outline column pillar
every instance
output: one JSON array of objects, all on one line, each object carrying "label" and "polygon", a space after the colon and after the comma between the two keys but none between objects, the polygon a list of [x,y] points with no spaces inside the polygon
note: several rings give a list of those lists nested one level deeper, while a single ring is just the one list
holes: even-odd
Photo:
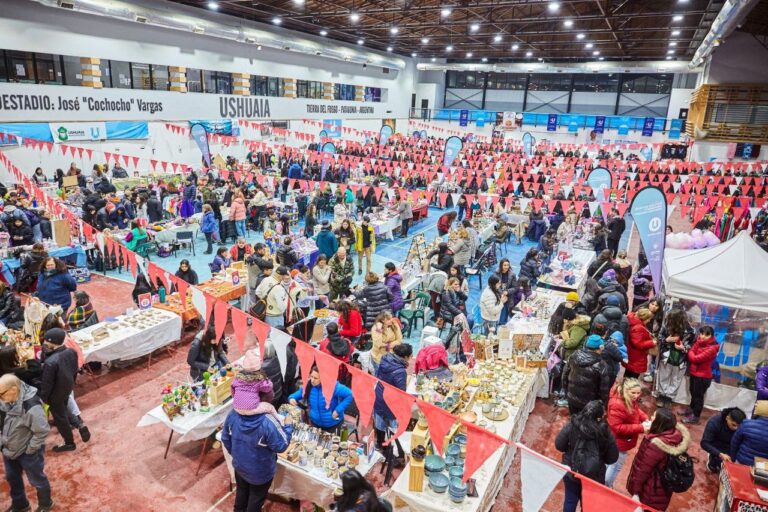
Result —
[{"label": "column pillar", "polygon": [[284,97],[289,98],[296,98],[297,96],[296,79],[290,78],[284,78]]},{"label": "column pillar", "polygon": [[94,58],[80,57],[81,69],[81,73],[82,77],[81,81],[81,85],[85,87],[102,88],[103,86],[101,79],[100,58]]},{"label": "column pillar", "polygon": [[233,73],[233,95],[248,96],[250,95],[250,79],[251,75],[248,73]]},{"label": "column pillar", "polygon": [[186,83],[187,80],[186,75],[186,68],[184,67],[169,66],[169,73],[170,91],[186,93],[188,91]]}]

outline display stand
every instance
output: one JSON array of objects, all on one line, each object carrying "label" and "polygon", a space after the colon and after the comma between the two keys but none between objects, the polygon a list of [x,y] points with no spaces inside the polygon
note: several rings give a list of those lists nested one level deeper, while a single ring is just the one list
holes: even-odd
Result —
[{"label": "display stand", "polygon": [[429,266],[427,243],[422,233],[413,237],[412,242],[407,254],[404,262],[401,267],[401,275],[406,279],[403,288],[407,293],[419,287],[422,281],[422,277],[428,272]]}]

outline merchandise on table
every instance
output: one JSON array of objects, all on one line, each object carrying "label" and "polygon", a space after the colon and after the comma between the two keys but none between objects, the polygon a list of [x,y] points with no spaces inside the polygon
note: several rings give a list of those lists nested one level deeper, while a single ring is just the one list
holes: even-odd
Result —
[{"label": "merchandise on table", "polygon": [[579,290],[585,280],[588,267],[595,256],[593,251],[588,251],[572,248],[566,244],[560,243],[557,248],[557,254],[554,254],[548,265],[543,265],[542,272],[538,280],[537,286],[542,287],[552,287],[569,290]]},{"label": "merchandise on table", "polygon": [[23,362],[28,360],[35,359],[35,342],[31,336],[19,330],[8,329],[0,335],[0,347],[9,346],[15,346],[18,361]]}]

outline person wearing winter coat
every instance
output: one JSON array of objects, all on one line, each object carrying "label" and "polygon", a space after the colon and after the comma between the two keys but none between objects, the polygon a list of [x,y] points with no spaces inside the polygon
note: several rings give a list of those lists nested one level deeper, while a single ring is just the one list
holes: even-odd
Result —
[{"label": "person wearing winter coat", "polygon": [[[619,455],[616,440],[608,425],[603,419],[605,412],[604,405],[598,400],[593,400],[586,404],[581,412],[572,416],[570,420],[558,434],[555,440],[555,446],[557,450],[563,452],[562,462],[571,468],[573,472],[578,473],[602,484],[605,480],[606,465],[615,463]],[[563,512],[575,512],[581,500],[581,481],[568,472],[563,480],[565,489]]]},{"label": "person wearing winter coat", "polygon": [[391,305],[393,297],[391,292],[387,285],[381,281],[376,273],[371,272],[367,274],[365,279],[366,285],[363,289],[355,294],[359,301],[365,301],[365,309],[364,324],[366,328],[370,329],[375,322],[379,314],[383,312],[392,313]]},{"label": "person wearing winter coat", "polygon": [[685,378],[687,367],[686,355],[695,340],[695,333],[688,321],[685,311],[675,307],[667,313],[659,337],[659,356],[654,384],[657,397],[657,404],[666,407],[670,406],[677,393],[680,386]]},{"label": "person wearing winter coat", "polygon": [[642,389],[638,380],[630,378],[625,378],[612,389],[607,408],[607,421],[616,439],[619,452],[616,462],[608,466],[606,473],[605,486],[612,488],[617,477],[624,465],[628,454],[637,444],[639,436],[648,432],[650,428],[650,422],[646,413],[640,409],[639,403],[642,396]]},{"label": "person wearing winter coat", "polygon": [[162,205],[160,201],[154,193],[151,193],[147,201],[146,206],[146,210],[147,216],[149,223],[154,223],[161,222],[163,218],[163,214]]},{"label": "person wearing winter coat", "polygon": [[471,260],[472,256],[471,244],[467,230],[462,227],[457,230],[457,236],[453,241],[449,242],[449,246],[453,253],[454,264],[458,266],[463,271],[464,266],[468,265]]},{"label": "person wearing winter coat", "polygon": [[329,259],[335,255],[339,247],[338,239],[331,229],[330,223],[326,220],[323,220],[321,230],[315,238],[319,253],[324,255]]},{"label": "person wearing winter coat", "polygon": [[757,368],[755,380],[755,386],[757,393],[757,400],[768,400],[768,361],[763,361],[757,365]]},{"label": "person wearing winter coat", "polygon": [[620,240],[626,228],[625,220],[621,217],[617,209],[611,209],[610,218],[607,225],[608,234],[607,235],[607,247],[612,253],[612,257],[617,255]]},{"label": "person wearing winter coat", "polygon": [[273,344],[268,341],[265,345],[262,367],[262,371],[265,373],[272,383],[272,390],[273,398],[272,403],[275,408],[279,409],[280,406],[287,402],[287,394],[283,372]]},{"label": "person wearing winter coat", "polygon": [[608,269],[598,281],[597,283],[600,288],[600,292],[598,296],[598,307],[602,307],[606,305],[608,299],[612,297],[618,299],[618,304],[615,306],[620,308],[623,314],[628,311],[628,302],[625,288],[617,281],[617,275],[615,269]]},{"label": "person wearing winter coat", "polygon": [[453,223],[457,216],[457,211],[450,211],[440,216],[437,223],[437,228],[439,236],[443,236],[447,234],[450,230]]},{"label": "person wearing winter coat", "polygon": [[126,211],[124,206],[118,205],[109,215],[109,223],[113,226],[120,230],[128,228],[131,220]]},{"label": "person wearing winter coat", "polygon": [[335,300],[340,297],[349,295],[349,288],[352,282],[354,274],[354,263],[344,247],[340,247],[335,255],[329,261],[329,266],[331,270],[329,285],[331,289],[331,300]]},{"label": "person wearing winter coat", "polygon": [[204,234],[207,244],[207,248],[204,254],[212,254],[214,236],[218,231],[218,222],[215,217],[213,210],[210,204],[203,204],[203,214],[200,231]]},{"label": "person wearing winter coat", "polygon": [[[412,346],[406,343],[395,346],[392,352],[384,355],[381,360],[375,376],[382,382],[393,386],[403,391],[407,389],[407,375],[409,366],[413,353]],[[385,402],[383,394],[383,388],[382,384],[377,384],[374,406],[374,426],[378,446],[382,446],[388,429],[397,432],[397,424],[395,416]]]},{"label": "person wearing winter coat", "polygon": [[601,400],[604,404],[608,403],[610,387],[610,375],[605,361],[601,358],[602,340],[597,336],[589,338],[583,348],[574,352],[568,360],[562,377],[563,387],[566,391],[566,397],[570,414],[574,415],[581,411],[587,403],[593,400]]},{"label": "person wearing winter coat", "polygon": [[720,471],[723,461],[733,462],[729,454],[730,450],[731,442],[735,432],[747,417],[741,409],[734,407],[725,409],[718,414],[711,417],[706,424],[700,443],[702,448],[708,453],[707,469],[714,474]]},{"label": "person wearing winter coat", "polygon": [[338,322],[340,328],[339,333],[344,337],[348,338],[353,344],[357,342],[361,335],[363,328],[362,317],[355,303],[347,300],[342,300],[338,306],[338,310],[340,314]]},{"label": "person wearing winter coat", "polygon": [[304,389],[300,389],[289,396],[289,404],[296,406],[300,402],[306,404],[310,421],[312,425],[326,431],[333,432],[343,423],[345,412],[352,402],[353,398],[351,390],[342,384],[335,383],[334,391],[330,403],[326,403],[321,384],[320,374],[317,367],[312,367],[309,381]]},{"label": "person wearing winter coat", "polygon": [[608,297],[605,304],[597,315],[595,315],[592,321],[592,329],[596,325],[601,324],[605,326],[607,332],[612,333],[618,331],[626,338],[629,332],[629,326],[627,318],[620,308],[620,301],[618,297],[612,295]]},{"label": "person wearing winter coat", "polygon": [[54,448],[54,452],[72,451],[76,449],[67,406],[79,368],[77,352],[63,345],[67,334],[61,328],[53,328],[46,331],[43,335],[44,364],[39,393],[41,400],[49,405],[49,411],[53,417],[54,422],[65,443]]},{"label": "person wearing winter coat", "polygon": [[64,262],[54,257],[47,257],[43,266],[43,270],[38,279],[37,289],[35,294],[41,301],[50,306],[59,305],[64,311],[68,311],[72,301],[72,292],[76,291],[77,287],[77,283],[74,278],[70,275]]},{"label": "person wearing winter coat", "polygon": [[731,441],[729,455],[733,462],[750,466],[754,465],[754,457],[768,458],[768,401],[764,400],[758,400],[755,405],[755,409],[751,419],[744,421],[737,429]]},{"label": "person wearing winter coat", "polygon": [[613,268],[614,270],[613,257],[609,250],[606,249],[598,254],[597,258],[589,265],[587,272],[588,277],[595,279],[597,281],[601,278],[605,272]]},{"label": "person wearing winter coat", "polygon": [[480,298],[480,309],[486,333],[492,328],[495,330],[508,300],[508,293],[506,290],[502,291],[500,279],[494,274],[488,278],[487,286],[483,291]]},{"label": "person wearing winter coat", "polygon": [[656,343],[650,333],[647,326],[653,318],[653,314],[647,309],[641,309],[634,313],[630,313],[627,315],[629,327],[629,335],[627,346],[628,361],[625,365],[625,378],[637,378],[642,374],[646,372],[648,365],[648,351],[655,347]]},{"label": "person wearing winter coat", "polygon": [[247,215],[244,198],[243,199],[242,193],[239,193],[233,200],[229,210],[229,220],[234,222],[235,227],[238,237],[245,237],[246,235],[245,223]]},{"label": "person wearing winter coat", "polygon": [[541,273],[540,268],[540,263],[538,257],[538,251],[532,248],[527,253],[525,257],[521,262],[520,267],[519,277],[527,277],[533,286],[536,282]]},{"label": "person wearing winter coat", "polygon": [[44,460],[45,442],[50,429],[42,401],[37,393],[37,389],[26,384],[12,374],[0,375],[0,411],[4,418],[0,432],[0,443],[5,471],[5,479],[10,487],[11,511],[30,511],[31,507],[24,488],[23,475],[26,474],[28,482],[36,491],[38,503],[37,511],[48,512],[53,506],[50,484],[44,470]]},{"label": "person wearing winter coat", "polygon": [[678,423],[674,413],[670,409],[661,408],[656,411],[651,423],[650,429],[641,443],[633,461],[627,483],[627,489],[631,495],[637,495],[640,502],[662,512],[666,510],[671,500],[673,493],[665,488],[662,482],[661,475],[666,467],[669,454],[675,456],[681,454],[687,450],[690,443],[690,434],[683,424]]},{"label": "person wearing winter coat", "polygon": [[402,344],[403,337],[399,321],[386,311],[382,311],[376,319],[376,321],[371,328],[372,346],[370,353],[371,359],[374,369],[377,369],[382,357],[387,353],[391,352],[395,346]]},{"label": "person wearing winter coat", "polygon": [[441,271],[448,275],[450,271],[450,268],[454,266],[454,260],[453,255],[447,243],[442,242],[438,244],[438,248],[435,250],[427,254],[427,259],[431,261],[434,256],[437,256],[437,260],[431,264],[431,268]]},{"label": "person wearing winter coat", "polygon": [[720,348],[711,326],[702,326],[699,330],[699,334],[687,354],[689,379],[689,390],[691,397],[690,403],[691,413],[682,420],[687,424],[698,424],[703,407],[706,393],[713,379],[712,366],[718,355]]},{"label": "person wearing winter coat", "polygon": [[287,268],[283,266],[279,266],[273,273],[263,279],[254,292],[258,298],[266,302],[266,315],[264,321],[274,327],[281,327],[285,325],[285,317],[291,302],[291,298],[288,287],[290,286],[291,280],[289,272]]},{"label": "person wearing winter coat", "polygon": [[563,311],[564,329],[560,334],[563,341],[563,350],[564,360],[568,361],[573,354],[582,347],[582,345],[586,338],[589,331],[590,320],[589,316],[577,314],[573,309],[567,309]]},{"label": "person wearing winter coat", "polygon": [[8,295],[0,312],[0,322],[9,329],[22,330],[25,322],[24,315],[24,310],[19,297],[11,292]]},{"label": "person wearing winter coat", "polygon": [[227,347],[224,338],[217,341],[215,334],[215,329],[211,328],[213,324],[198,333],[197,334],[190,345],[187,357],[187,363],[190,368],[190,376],[193,381],[197,381],[201,380],[203,374],[210,368],[218,369],[226,367],[229,361],[226,355]]},{"label": "person wearing winter coat", "polygon": [[461,290],[461,284],[456,277],[447,279],[445,286],[440,296],[440,317],[446,322],[453,323],[459,315],[465,315],[466,308],[465,303],[468,297]]},{"label": "person wearing winter coat", "polygon": [[401,200],[398,205],[398,209],[397,209],[401,223],[401,231],[400,238],[407,238],[410,225],[412,221],[413,217],[412,207],[410,199]]},{"label": "person wearing winter coat", "polygon": [[15,290],[22,292],[33,292],[34,290],[44,263],[48,255],[43,244],[38,242],[33,245],[31,251],[25,251],[20,254],[20,266],[17,272]]},{"label": "person wearing winter coat", "polygon": [[363,218],[361,223],[356,228],[355,249],[358,254],[358,274],[362,274],[363,258],[365,255],[366,263],[366,273],[371,273],[371,257],[376,251],[376,243],[374,226],[370,224],[370,219],[366,214]]},{"label": "person wearing winter coat", "polygon": [[292,238],[289,236],[285,236],[282,243],[276,251],[275,257],[278,264],[286,267],[291,270],[298,262],[298,256],[292,245]]},{"label": "person wearing winter coat", "polygon": [[10,237],[11,245],[14,247],[26,246],[34,244],[34,235],[31,225],[25,224],[21,219],[17,218],[7,225],[8,233]]},{"label": "person wearing winter coat", "polygon": [[[348,364],[354,351],[354,347],[349,339],[342,337],[339,333],[338,323],[332,322],[326,325],[327,337],[321,341],[318,349],[323,352],[339,360],[344,363]],[[345,368],[340,365],[340,371]]]},{"label": "person wearing winter coat", "polygon": [[402,295],[402,277],[396,268],[395,264],[391,262],[387,262],[385,265],[385,275],[384,282],[391,292],[392,298],[391,306],[393,314],[397,315],[404,305],[404,301]]},{"label": "person wearing winter coat", "polygon": [[290,444],[293,431],[292,419],[286,416],[283,426],[272,414],[242,415],[232,409],[228,415],[223,426],[221,439],[224,446],[231,455],[236,482],[235,510],[261,510],[266,498],[277,468],[277,454],[284,452]]}]

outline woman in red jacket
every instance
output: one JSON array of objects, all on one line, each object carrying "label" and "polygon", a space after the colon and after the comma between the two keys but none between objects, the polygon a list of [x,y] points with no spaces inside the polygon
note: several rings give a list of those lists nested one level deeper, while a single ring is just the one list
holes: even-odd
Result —
[{"label": "woman in red jacket", "polygon": [[686,356],[689,364],[689,388],[691,396],[690,403],[691,412],[682,421],[687,424],[698,424],[700,415],[703,408],[705,395],[712,381],[712,365],[721,349],[714,335],[713,327],[708,326],[702,326],[699,330],[699,334]]},{"label": "woman in red jacket", "polygon": [[439,217],[437,224],[438,234],[441,236],[443,236],[449,232],[453,223],[454,219],[458,216],[456,211],[449,211]]},{"label": "woman in red jacket", "polygon": [[360,312],[356,305],[350,301],[345,300],[340,303],[338,311],[340,315],[338,320],[339,330],[339,334],[343,337],[347,338],[355,345],[362,334],[363,324]]},{"label": "woman in red jacket", "polygon": [[623,377],[636,378],[647,370],[647,359],[648,351],[657,345],[650,333],[647,326],[653,319],[653,314],[647,309],[641,309],[634,313],[629,313],[627,316],[629,324],[629,339],[627,344],[628,360],[625,366],[625,373]]},{"label": "woman in red jacket", "polygon": [[625,378],[614,387],[608,402],[607,415],[607,421],[616,439],[619,452],[619,457],[617,461],[607,467],[605,485],[612,488],[617,476],[623,467],[629,451],[635,448],[640,434],[647,433],[650,427],[648,416],[639,408],[639,400],[642,395],[641,385],[635,378]]},{"label": "woman in red jacket", "polygon": [[631,495],[638,496],[640,502],[662,512],[666,510],[671,500],[672,492],[667,490],[662,483],[661,476],[666,467],[668,455],[679,455],[687,450],[690,440],[690,434],[683,424],[678,424],[674,413],[668,409],[660,408],[655,413],[649,432],[643,440],[633,461],[627,484],[627,489]]}]

